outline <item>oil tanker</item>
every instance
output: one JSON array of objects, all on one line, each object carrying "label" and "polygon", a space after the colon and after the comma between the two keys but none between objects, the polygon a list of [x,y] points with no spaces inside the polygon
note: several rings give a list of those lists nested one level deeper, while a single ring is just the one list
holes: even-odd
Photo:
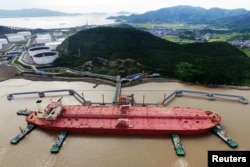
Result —
[{"label": "oil tanker", "polygon": [[182,135],[195,135],[207,132],[220,123],[221,117],[217,114],[213,112],[204,110],[187,107],[177,107],[155,106],[144,106],[146,105],[138,106],[129,104],[115,105],[63,105],[60,100],[59,101],[51,102],[44,108],[39,107],[37,111],[33,112],[26,117],[27,124],[33,124],[38,127],[49,130],[60,131],[65,131],[74,133],[105,134],[122,134],[169,135],[175,133]]}]

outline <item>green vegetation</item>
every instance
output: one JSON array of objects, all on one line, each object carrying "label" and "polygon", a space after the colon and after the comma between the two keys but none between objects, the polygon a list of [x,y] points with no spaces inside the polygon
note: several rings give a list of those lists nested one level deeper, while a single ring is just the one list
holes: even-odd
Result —
[{"label": "green vegetation", "polygon": [[223,28],[227,27],[240,29],[249,30],[250,22],[250,12],[244,9],[239,9],[229,10],[217,8],[206,9],[199,7],[194,7],[190,6],[180,5],[180,6],[158,9],[160,10],[151,11],[141,14],[135,14],[128,16],[123,16],[109,17],[121,21],[125,21],[129,23],[143,24],[143,23],[147,24],[150,23],[154,24],[173,23],[177,23],[181,24],[184,23],[196,25],[201,24],[207,24]]},{"label": "green vegetation", "polygon": [[[14,62],[14,63],[22,66],[22,67],[27,69],[31,69],[31,66],[23,64],[24,63],[19,62],[18,57],[13,58],[15,59]],[[19,56],[20,56],[20,55],[19,54]]]},{"label": "green vegetation", "polygon": [[[132,28],[106,27],[100,27],[81,31],[70,37],[59,47],[58,47],[61,57],[55,61],[55,66],[66,66],[76,68],[81,68],[86,61],[92,61],[91,71],[107,74],[118,75],[116,74],[125,75],[143,71],[147,73],[157,72],[166,77],[175,78],[190,82],[197,82],[205,84],[229,84],[240,85],[250,79],[250,71],[248,68],[250,64],[250,60],[248,56],[239,49],[224,42],[195,43],[183,44],[178,44],[156,37],[149,33]],[[122,64],[122,61],[129,58],[134,60],[138,63],[127,63]],[[110,67],[111,62],[117,62],[115,66]]]},{"label": "green vegetation", "polygon": [[249,58],[250,56],[250,49],[248,48],[245,48],[241,49]]}]

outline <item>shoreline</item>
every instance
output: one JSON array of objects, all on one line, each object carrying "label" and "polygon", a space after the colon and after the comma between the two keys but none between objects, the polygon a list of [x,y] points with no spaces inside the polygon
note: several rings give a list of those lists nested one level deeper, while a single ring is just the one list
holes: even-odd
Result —
[{"label": "shoreline", "polygon": [[[15,67],[7,66],[1,66],[0,69],[0,82],[10,79],[25,79],[33,81],[61,81],[76,82],[78,81],[91,83],[95,84],[94,88],[101,84],[113,86],[115,87],[116,84],[115,81],[112,81],[100,78],[88,77],[70,77],[50,76],[31,74],[26,74],[24,73],[20,75]],[[189,85],[196,85],[213,88],[229,89],[244,90],[250,90],[250,86],[244,86],[224,85],[204,85],[200,84],[183,82],[178,80],[169,79],[163,78],[142,78],[144,79],[128,82],[122,83],[122,87],[127,87],[134,86],[147,83],[151,83],[155,82],[157,83],[170,82],[174,82],[181,83]]]},{"label": "shoreline", "polygon": [[[26,74],[21,76],[15,76],[11,78],[20,78],[29,80],[34,81],[59,81],[76,82],[78,81],[92,83],[96,85],[93,87],[96,87],[101,84],[106,85],[114,86],[115,88],[116,83],[113,81],[108,80],[100,78],[86,77],[70,77],[46,76],[30,74]],[[155,82],[156,83],[173,82],[180,83],[188,85],[193,85],[202,86],[210,88],[230,89],[243,90],[250,90],[250,87],[248,86],[244,86],[224,85],[216,85],[218,86],[212,85],[206,85],[191,83],[184,82],[177,80],[162,78],[144,78],[140,80],[123,83],[122,84],[123,87],[127,87],[134,86],[147,83],[151,83]]]},{"label": "shoreline", "polygon": [[[30,74],[24,74],[20,76],[16,76],[12,77],[13,79],[18,78],[18,79],[20,78],[29,80],[34,81],[59,81],[76,82],[78,81],[91,83],[95,84],[95,87],[101,84],[106,85],[115,86],[116,84],[116,82],[100,78],[88,77],[65,77],[53,76],[49,76]],[[143,78],[143,79],[135,81],[128,82],[122,83],[122,86],[125,87],[133,86],[142,84],[147,83],[158,82],[156,83],[171,82],[181,82],[177,80],[173,80],[162,78]]]}]

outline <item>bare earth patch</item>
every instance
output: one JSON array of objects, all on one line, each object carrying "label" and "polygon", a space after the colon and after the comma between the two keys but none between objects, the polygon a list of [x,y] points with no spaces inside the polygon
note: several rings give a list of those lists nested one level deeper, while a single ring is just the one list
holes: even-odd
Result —
[{"label": "bare earth patch", "polygon": [[14,77],[18,72],[16,68],[15,67],[7,66],[0,66],[0,81],[1,81]]}]

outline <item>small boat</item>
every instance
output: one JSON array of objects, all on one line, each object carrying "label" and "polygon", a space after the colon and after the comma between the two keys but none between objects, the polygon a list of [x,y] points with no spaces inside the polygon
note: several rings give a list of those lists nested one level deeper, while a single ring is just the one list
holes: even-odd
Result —
[{"label": "small boat", "polygon": [[221,126],[219,125],[216,126],[211,130],[220,138],[227,144],[232,148],[235,148],[239,145],[234,141],[230,138],[230,137],[226,135],[224,131],[221,130]]},{"label": "small boat", "polygon": [[18,116],[19,115],[22,115],[27,116],[33,112],[34,111],[27,110],[27,108],[25,109],[20,109],[16,112]]},{"label": "small boat", "polygon": [[21,131],[17,136],[10,140],[11,145],[12,144],[16,144],[20,141],[28,134],[35,128],[35,125],[31,124],[28,124],[26,128],[24,129],[22,129],[20,128]]},{"label": "small boat", "polygon": [[171,134],[172,139],[176,153],[178,156],[184,156],[185,154],[185,153],[184,149],[182,145],[178,134],[172,133],[174,134]]},{"label": "small boat", "polygon": [[53,145],[50,151],[52,153],[58,153],[67,135],[67,131],[61,131],[59,134],[57,139]]}]

